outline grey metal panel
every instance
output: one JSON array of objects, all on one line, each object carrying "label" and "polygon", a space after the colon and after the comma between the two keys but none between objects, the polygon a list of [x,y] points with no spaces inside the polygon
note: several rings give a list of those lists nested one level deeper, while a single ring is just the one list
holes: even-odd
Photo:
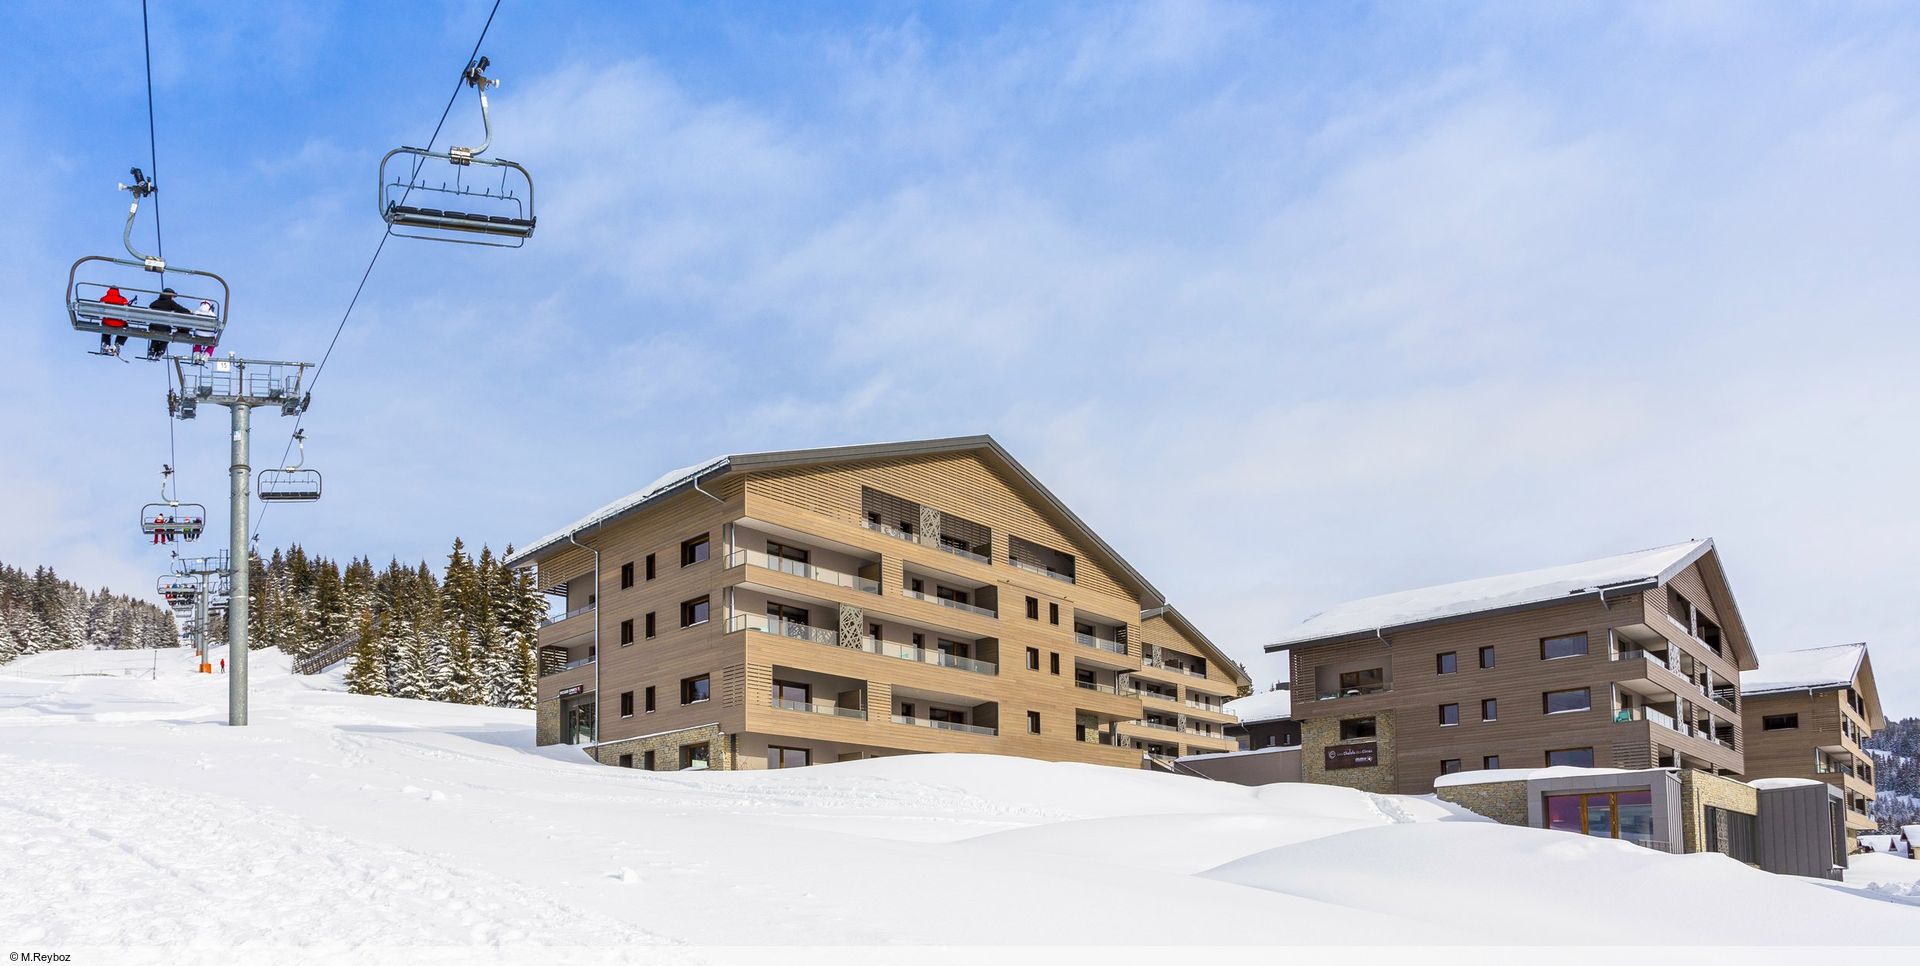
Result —
[{"label": "grey metal panel", "polygon": [[1831,801],[1839,795],[1838,788],[1822,783],[1759,790],[1757,795],[1756,852],[1762,869],[1773,873],[1824,878],[1833,878],[1836,860],[1835,835],[1835,813]]},{"label": "grey metal panel", "polygon": [[1303,780],[1300,748],[1265,749],[1254,753],[1231,753],[1182,759],[1177,762],[1177,772],[1249,786],[1256,786],[1281,782],[1299,782]]}]

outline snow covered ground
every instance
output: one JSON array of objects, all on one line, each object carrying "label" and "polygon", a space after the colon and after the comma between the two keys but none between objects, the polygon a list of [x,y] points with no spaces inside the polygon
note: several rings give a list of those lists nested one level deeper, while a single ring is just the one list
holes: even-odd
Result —
[{"label": "snow covered ground", "polygon": [[[252,727],[224,726],[225,678],[198,676],[182,651],[141,652],[41,654],[0,668],[0,941],[10,949],[199,952],[199,962],[268,951],[451,947],[490,954],[556,945],[632,949],[659,944],[1207,944],[1752,943],[1920,942],[1920,908],[1867,884],[1891,880],[1883,870],[1842,885],[1770,876],[1717,856],[1668,856],[1617,843],[1486,823],[1436,801],[1306,785],[1240,786],[1119,769],[979,756],[919,756],[773,772],[656,773],[591,766],[569,749],[532,747],[532,714],[340,694],[338,676],[293,677],[278,651],[254,654]],[[1696,915],[1594,916],[1596,908],[1642,909],[1656,894],[1683,901]]]}]

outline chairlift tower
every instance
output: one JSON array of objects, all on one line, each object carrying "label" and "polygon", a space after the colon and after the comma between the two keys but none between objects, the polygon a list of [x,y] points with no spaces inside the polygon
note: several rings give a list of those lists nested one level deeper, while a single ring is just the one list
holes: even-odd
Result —
[{"label": "chairlift tower", "polygon": [[[207,639],[213,595],[230,586],[232,570],[231,557],[226,550],[215,555],[189,558],[176,558],[174,565],[175,580],[190,579],[198,582],[190,584],[193,610],[191,626],[193,645],[199,660],[198,669],[199,673],[212,673],[207,651]],[[180,585],[176,583],[170,585],[163,578],[162,593],[167,594],[170,588],[177,594]]]},{"label": "chairlift tower", "polygon": [[278,407],[282,416],[298,416],[307,410],[311,398],[301,390],[308,363],[241,359],[231,353],[226,358],[196,361],[188,357],[173,357],[176,383],[168,398],[169,415],[184,420],[195,418],[199,404],[226,406],[230,411],[231,422],[229,575],[231,585],[227,624],[230,726],[246,726],[248,709],[249,505],[252,488],[250,460],[250,416],[254,407]]}]

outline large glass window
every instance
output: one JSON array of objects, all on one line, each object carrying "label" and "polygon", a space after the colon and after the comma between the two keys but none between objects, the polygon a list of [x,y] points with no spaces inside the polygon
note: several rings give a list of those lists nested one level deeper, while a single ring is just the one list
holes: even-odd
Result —
[{"label": "large glass window", "polygon": [[1443,652],[1436,655],[1436,674],[1451,674],[1457,671],[1457,652]]},{"label": "large glass window", "polygon": [[1438,722],[1441,726],[1450,726],[1459,724],[1459,705],[1454,703],[1439,705]]},{"label": "large glass window", "polygon": [[1339,687],[1341,695],[1353,695],[1373,692],[1384,689],[1384,668],[1371,668],[1362,670],[1343,672],[1339,678]]},{"label": "large glass window", "polygon": [[680,765],[681,769],[700,770],[707,769],[709,765],[709,747],[705,744],[682,746],[680,750]]},{"label": "large glass window", "polygon": [[1590,747],[1582,748],[1551,750],[1547,752],[1546,762],[1549,767],[1559,766],[1582,767],[1590,768],[1594,766],[1594,750]]},{"label": "large glass window", "polygon": [[1543,712],[1547,714],[1586,711],[1591,710],[1591,694],[1588,688],[1544,692],[1543,697]]},{"label": "large glass window", "polygon": [[1642,845],[1655,844],[1651,789],[1637,789],[1628,791],[1551,795],[1546,798],[1547,827],[1602,838],[1620,839]]},{"label": "large glass window", "polygon": [[681,548],[681,565],[685,567],[709,559],[711,547],[708,535],[703,534],[683,542]]},{"label": "large glass window", "polygon": [[769,746],[769,755],[768,764],[770,768],[785,768],[804,767],[810,764],[810,753],[809,749],[774,746]]},{"label": "large glass window", "polygon": [[1547,638],[1541,640],[1541,655],[1544,660],[1586,655],[1588,651],[1588,639],[1585,633]]},{"label": "large glass window", "polygon": [[776,706],[798,710],[806,710],[810,702],[810,687],[804,684],[775,680],[773,684],[773,700]]},{"label": "large glass window", "polygon": [[1762,717],[1763,731],[1798,729],[1799,725],[1797,712],[1791,714],[1767,715]]},{"label": "large glass window", "polygon": [[1376,737],[1376,719],[1371,717],[1342,720],[1340,724],[1340,736],[1342,740],[1348,740],[1367,739]]},{"label": "large glass window", "polygon": [[681,626],[687,627],[705,623],[710,619],[710,601],[709,597],[704,596],[699,598],[681,603]]},{"label": "large glass window", "polygon": [[691,678],[683,679],[681,683],[681,701],[683,705],[706,701],[710,699],[710,679],[706,674]]}]

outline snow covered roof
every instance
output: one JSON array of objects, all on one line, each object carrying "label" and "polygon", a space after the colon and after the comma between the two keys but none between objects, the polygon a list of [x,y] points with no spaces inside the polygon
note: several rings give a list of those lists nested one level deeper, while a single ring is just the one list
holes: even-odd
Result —
[{"label": "snow covered roof", "polygon": [[520,567],[578,532],[604,524],[691,485],[699,478],[720,474],[863,460],[973,452],[981,454],[1031,491],[1039,504],[1052,511],[1125,580],[1135,583],[1143,608],[1164,607],[1166,597],[989,435],[973,436],[781,451],[724,455],[665,473],[644,487],[613,501],[560,529],[519,548],[506,562],[509,567]]},{"label": "snow covered roof", "polygon": [[1293,633],[1266,647],[1267,651],[1282,650],[1290,646],[1461,617],[1484,612],[1530,606],[1640,583],[1667,580],[1713,548],[1711,539],[1691,541],[1584,562],[1393,593],[1347,602],[1306,619]]},{"label": "snow covered roof", "polygon": [[1585,775],[1605,775],[1626,774],[1638,771],[1659,772],[1668,769],[1625,769],[1600,767],[1550,766],[1541,768],[1489,769],[1457,772],[1440,776],[1435,780],[1434,787],[1438,788],[1515,781],[1523,781]]},{"label": "snow covered roof", "polygon": [[1826,785],[1827,783],[1807,778],[1783,777],[1757,779],[1746,783],[1759,790],[1768,790],[1793,787],[1803,787],[1811,785]]},{"label": "snow covered roof", "polygon": [[1242,724],[1287,719],[1291,717],[1291,689],[1283,686],[1276,690],[1259,693],[1225,702],[1223,708],[1226,712],[1236,715]]},{"label": "snow covered roof", "polygon": [[1297,745],[1273,746],[1224,752],[1215,752],[1181,756],[1176,758],[1176,762],[1182,762],[1239,757],[1288,752],[1300,752],[1302,746]]},{"label": "snow covered roof", "polygon": [[1863,642],[1806,649],[1762,656],[1759,669],[1745,672],[1741,675],[1741,693],[1749,695],[1788,691],[1851,686],[1866,654],[1866,646]]}]

